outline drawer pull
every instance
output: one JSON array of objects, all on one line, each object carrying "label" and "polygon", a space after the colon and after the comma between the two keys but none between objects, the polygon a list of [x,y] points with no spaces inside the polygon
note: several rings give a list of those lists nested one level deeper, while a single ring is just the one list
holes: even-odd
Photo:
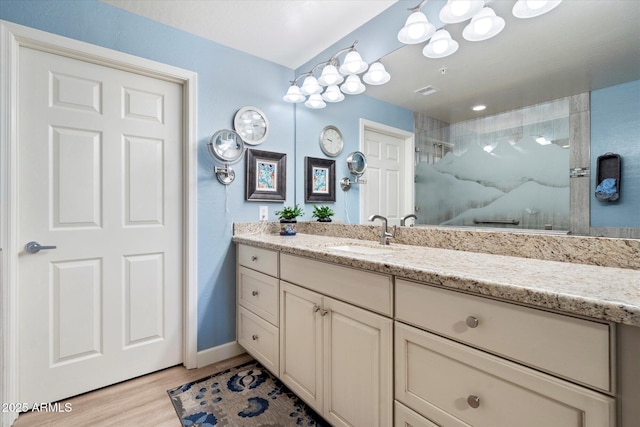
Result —
[{"label": "drawer pull", "polygon": [[251,257],[251,261],[256,262],[258,259],[258,257],[254,255],[254,256]]},{"label": "drawer pull", "polygon": [[474,395],[470,395],[469,397],[468,395],[467,401],[468,405],[472,408],[478,408],[480,405],[480,401],[479,397]]},{"label": "drawer pull", "polygon": [[257,290],[253,290],[252,292],[252,296],[258,296],[259,292]]},{"label": "drawer pull", "polygon": [[252,340],[254,341],[258,340],[258,336],[259,335],[255,334],[253,335],[252,336]]},{"label": "drawer pull", "polygon": [[477,318],[473,316],[468,316],[466,319],[466,325],[470,328],[475,328],[478,326],[479,322],[478,318]]}]

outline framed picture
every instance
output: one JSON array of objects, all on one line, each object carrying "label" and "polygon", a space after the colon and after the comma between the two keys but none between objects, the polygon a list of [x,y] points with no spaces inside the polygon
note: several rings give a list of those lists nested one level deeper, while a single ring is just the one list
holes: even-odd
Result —
[{"label": "framed picture", "polygon": [[327,159],[305,157],[305,202],[335,202],[335,161]]},{"label": "framed picture", "polygon": [[286,198],[286,154],[258,150],[248,149],[246,157],[246,201],[284,201]]}]

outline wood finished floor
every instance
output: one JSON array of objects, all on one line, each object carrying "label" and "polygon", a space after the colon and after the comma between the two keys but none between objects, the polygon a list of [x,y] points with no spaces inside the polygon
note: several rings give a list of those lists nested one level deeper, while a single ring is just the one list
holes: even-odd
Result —
[{"label": "wood finished floor", "polygon": [[71,403],[72,411],[65,413],[29,412],[20,415],[14,427],[42,427],[46,426],[67,427],[108,426],[131,427],[179,427],[181,424],[166,391],[170,389],[224,370],[250,360],[250,356],[244,354],[202,368],[189,370],[181,366],[174,367],[61,401],[62,409],[66,402]]}]

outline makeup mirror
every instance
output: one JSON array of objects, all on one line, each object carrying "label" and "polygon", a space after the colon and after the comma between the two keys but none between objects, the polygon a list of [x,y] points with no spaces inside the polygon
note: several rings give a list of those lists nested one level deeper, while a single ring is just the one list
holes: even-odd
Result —
[{"label": "makeup mirror", "polygon": [[229,164],[235,164],[241,159],[244,153],[244,142],[238,133],[232,130],[227,129],[223,129],[215,132],[208,144],[209,151],[213,158],[225,164],[224,167],[214,166],[214,172],[219,182],[225,185],[227,185],[234,181],[235,177],[235,173]]},{"label": "makeup mirror", "polygon": [[352,184],[363,184],[367,182],[360,178],[364,173],[367,167],[366,157],[361,151],[356,151],[349,154],[346,160],[349,171],[356,179],[352,182],[349,177],[345,177],[341,180],[340,184],[343,191],[348,191]]}]

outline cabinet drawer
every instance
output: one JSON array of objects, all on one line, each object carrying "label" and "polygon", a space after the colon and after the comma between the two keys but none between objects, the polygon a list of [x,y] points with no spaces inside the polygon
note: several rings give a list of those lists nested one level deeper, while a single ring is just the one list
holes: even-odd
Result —
[{"label": "cabinet drawer", "polygon": [[392,316],[392,279],[390,275],[379,274],[312,260],[310,259],[281,253],[281,278],[287,281],[358,306],[372,310],[388,316]]},{"label": "cabinet drawer", "polygon": [[238,310],[238,324],[237,329],[238,339],[238,343],[246,349],[249,354],[250,354],[261,363],[275,375],[279,377],[279,338],[278,329],[239,305]]},{"label": "cabinet drawer", "polygon": [[[395,398],[437,423],[444,425],[470,425],[476,427],[538,427],[542,426],[583,427],[615,427],[615,399],[455,342],[445,338],[396,322],[395,333],[395,353],[396,357],[395,388]],[[458,421],[451,423],[451,416]]]},{"label": "cabinet drawer", "polygon": [[241,244],[238,247],[238,264],[270,275],[276,277],[278,276],[278,252],[266,249],[249,246]]},{"label": "cabinet drawer", "polygon": [[244,267],[240,266],[238,270],[238,300],[239,304],[276,326],[278,326],[278,279],[255,271]]},{"label": "cabinet drawer", "polygon": [[394,427],[440,427],[420,415],[397,401],[395,401],[394,404],[395,410]]},{"label": "cabinet drawer", "polygon": [[396,283],[396,318],[403,321],[507,357],[522,363],[607,391],[613,391],[612,378],[612,363],[610,357],[610,336],[609,325],[580,319],[461,293],[398,279]]}]

